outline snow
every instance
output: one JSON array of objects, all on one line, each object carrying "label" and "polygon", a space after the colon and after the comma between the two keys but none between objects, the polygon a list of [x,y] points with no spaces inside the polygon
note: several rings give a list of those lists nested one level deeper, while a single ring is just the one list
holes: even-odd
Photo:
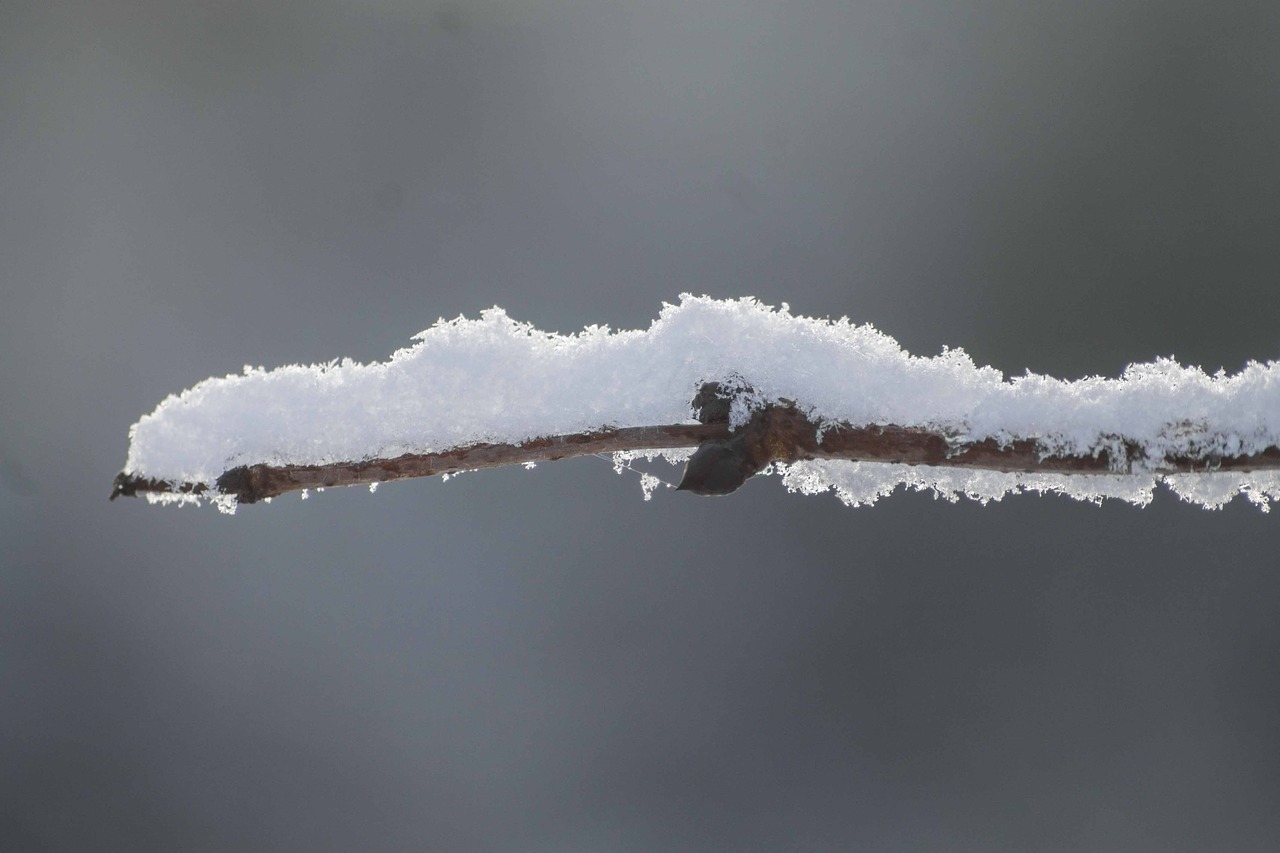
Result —
[{"label": "snow", "polygon": [[[644,331],[591,326],[572,336],[540,331],[494,307],[474,319],[440,320],[384,362],[365,364],[349,360],[268,370],[246,366],[242,374],[208,379],[166,400],[132,427],[126,474],[211,485],[228,468],[248,464],[321,464],[440,451],[477,442],[518,443],[533,437],[692,420],[690,402],[702,383],[715,380],[750,389],[731,411],[735,424],[744,422],[753,406],[780,399],[791,400],[816,421],[917,426],[945,431],[959,442],[1037,437],[1051,454],[1092,454],[1125,440],[1136,442],[1155,460],[1171,453],[1239,455],[1280,444],[1280,365],[1252,362],[1238,374],[1209,374],[1166,358],[1130,366],[1119,379],[1094,377],[1072,382],[1029,373],[1009,379],[992,367],[978,367],[962,349],[945,349],[936,357],[914,357],[871,325],[802,317],[748,298],[724,300],[684,295]],[[1161,480],[1187,501],[1218,508],[1239,492],[1265,508],[1280,492],[1280,474],[1263,473],[1068,475],[1021,474],[814,460],[775,468],[787,488],[806,493],[832,491],[848,505],[868,504],[902,486],[986,502],[1012,493],[1056,491],[1091,502],[1111,497],[1145,505]],[[658,452],[674,462],[686,459],[689,450]],[[195,499],[187,495],[159,498],[179,505]],[[647,500],[654,485],[642,480]]]}]

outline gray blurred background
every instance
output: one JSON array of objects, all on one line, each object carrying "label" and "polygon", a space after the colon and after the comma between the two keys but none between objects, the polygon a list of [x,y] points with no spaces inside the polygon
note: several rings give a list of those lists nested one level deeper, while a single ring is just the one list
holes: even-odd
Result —
[{"label": "gray blurred background", "polygon": [[320,495],[242,509],[236,517],[106,499],[134,422],[168,394],[244,366],[386,356],[435,320],[498,305],[544,329],[643,328],[681,291],[789,302],[796,313],[871,321],[920,355],[957,345],[1009,374],[1116,375],[1128,362],[1171,354],[1212,371],[1280,356],[1280,10],[1273,2],[427,2],[32,2],[7,0],[0,18],[0,840],[4,850],[1047,850],[1271,850],[1280,834],[1280,521],[1239,501],[1215,514],[1161,493],[1148,509],[1024,496],[984,508],[904,493],[857,511],[758,479],[730,499],[700,499],[663,490],[645,504],[636,477],[592,459]]}]

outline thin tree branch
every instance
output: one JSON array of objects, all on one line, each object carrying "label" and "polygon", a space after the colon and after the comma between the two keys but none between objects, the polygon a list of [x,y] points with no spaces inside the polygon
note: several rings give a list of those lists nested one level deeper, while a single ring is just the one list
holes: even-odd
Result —
[{"label": "thin tree branch", "polygon": [[[367,484],[489,468],[629,450],[695,447],[709,440],[723,438],[730,434],[726,423],[631,427],[540,438],[519,444],[473,444],[433,454],[406,454],[399,457],[317,465],[290,465],[276,466],[261,464],[234,467],[217,477],[216,493],[235,496],[240,503],[249,503],[303,489]],[[201,495],[209,491],[205,484],[175,483],[121,473],[117,476],[111,498],[149,492]]]},{"label": "thin tree branch", "polygon": [[[1036,438],[1019,439],[1003,445],[991,438],[958,446],[940,431],[892,425],[818,425],[785,401],[762,408],[739,430],[731,431],[728,424],[728,392],[709,382],[694,400],[702,423],[630,427],[540,438],[517,444],[475,444],[432,454],[406,454],[399,457],[317,465],[254,465],[234,467],[218,477],[213,492],[249,503],[304,489],[367,484],[603,453],[699,447],[687,467],[680,488],[700,494],[728,494],[771,463],[817,459],[835,459],[1029,473],[1094,474],[1142,472],[1156,474],[1280,469],[1280,448],[1273,446],[1255,454],[1238,456],[1186,455],[1147,460],[1136,443],[1117,440],[1118,454],[1104,449],[1089,456],[1048,456]],[[176,483],[122,473],[116,477],[111,498],[149,493],[204,495],[211,490],[203,483]]]}]

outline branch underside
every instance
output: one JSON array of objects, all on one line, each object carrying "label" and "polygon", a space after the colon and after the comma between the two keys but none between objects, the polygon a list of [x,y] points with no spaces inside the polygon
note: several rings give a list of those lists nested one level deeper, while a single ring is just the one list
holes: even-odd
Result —
[{"label": "branch underside", "polygon": [[[700,448],[688,464],[680,488],[702,495],[728,494],[770,464],[815,459],[832,459],[1029,473],[1098,474],[1142,472],[1157,474],[1280,469],[1280,448],[1272,446],[1256,454],[1237,456],[1179,456],[1147,461],[1136,443],[1120,441],[1124,458],[1115,458],[1107,449],[1089,456],[1047,456],[1037,439],[1021,439],[1003,445],[992,438],[956,447],[944,433],[928,429],[885,425],[821,427],[785,402],[760,409],[741,429],[730,431],[726,406],[703,406],[700,423],[605,429],[590,433],[545,437],[518,444],[476,444],[432,454],[406,454],[399,457],[317,465],[253,465],[234,467],[221,475],[212,489],[202,483],[177,483],[122,473],[116,477],[111,498],[149,493],[234,496],[239,503],[251,503],[298,490],[377,483],[509,465],[624,451]],[[718,387],[699,393],[724,396]]]}]

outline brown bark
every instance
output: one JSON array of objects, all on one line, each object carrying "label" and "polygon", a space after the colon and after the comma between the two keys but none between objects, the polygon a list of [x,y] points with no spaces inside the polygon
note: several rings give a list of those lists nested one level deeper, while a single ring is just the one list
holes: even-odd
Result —
[{"label": "brown bark", "polygon": [[[217,478],[216,492],[236,496],[240,503],[249,503],[303,489],[376,483],[480,469],[637,449],[664,449],[690,447],[728,435],[728,426],[722,423],[604,429],[591,433],[544,437],[516,445],[479,443],[432,454],[406,454],[399,457],[318,465],[293,465],[275,466],[260,464],[232,468]],[[117,476],[111,498],[149,492],[203,494],[209,491],[204,484],[175,483],[123,474]]]},{"label": "brown bark", "polygon": [[[604,429],[590,433],[545,437],[518,444],[476,444],[432,454],[408,454],[393,458],[318,465],[251,465],[232,468],[217,478],[216,491],[248,503],[303,489],[366,484],[617,451],[697,447],[720,442],[739,455],[748,475],[772,463],[816,459],[837,459],[1017,472],[1048,472],[1068,474],[1127,473],[1138,463],[1152,473],[1201,472],[1213,470],[1245,471],[1280,468],[1280,448],[1270,447],[1258,454],[1237,457],[1183,456],[1154,460],[1141,459],[1139,447],[1132,442],[1118,442],[1126,450],[1125,459],[1115,459],[1105,450],[1091,456],[1044,456],[1040,444],[1032,437],[1001,446],[993,438],[953,448],[944,433],[920,428],[885,425],[827,427],[819,440],[819,426],[790,405],[781,403],[760,409],[741,430],[731,433],[720,408],[703,423]],[[174,483],[121,473],[116,479],[111,498],[148,492],[202,494],[210,491],[204,484]],[[706,494],[733,491],[732,486]],[[681,484],[698,493],[697,485]]]}]

